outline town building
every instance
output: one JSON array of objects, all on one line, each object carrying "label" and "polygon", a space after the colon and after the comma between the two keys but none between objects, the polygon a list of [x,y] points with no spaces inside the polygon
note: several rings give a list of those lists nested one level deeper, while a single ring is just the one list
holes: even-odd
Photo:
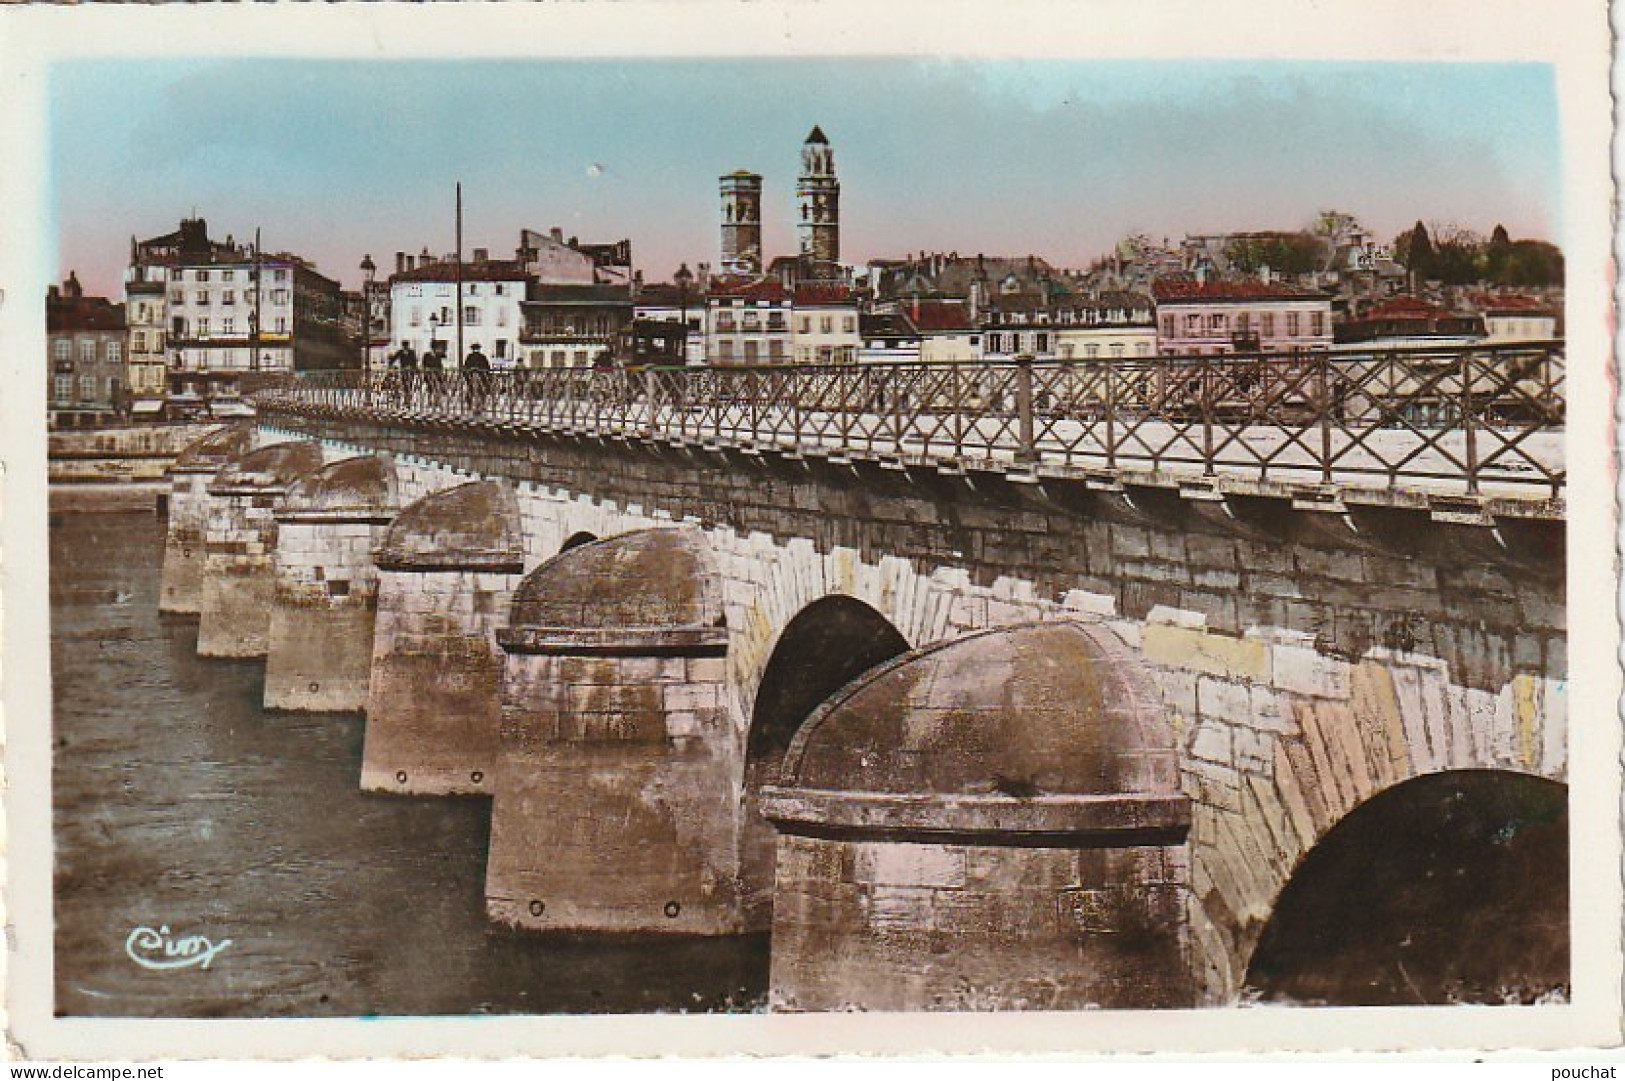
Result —
[{"label": "town building", "polygon": [[1454,311],[1411,296],[1403,296],[1383,300],[1359,309],[1356,317],[1344,321],[1334,328],[1334,340],[1340,344],[1401,346],[1470,344],[1485,337],[1484,319],[1475,313]]},{"label": "town building", "polygon": [[696,279],[684,263],[674,275],[672,283],[640,284],[633,298],[633,319],[645,323],[667,323],[684,329],[682,355],[686,364],[703,364],[705,359],[705,322],[707,306],[703,289],[696,287]]},{"label": "town building", "polygon": [[706,359],[709,364],[718,366],[786,363],[791,357],[793,299],[791,294],[776,281],[717,278],[713,281],[706,297]]},{"label": "town building", "polygon": [[877,362],[912,363],[921,360],[922,336],[919,330],[902,310],[881,313],[859,312],[859,332],[861,340],[858,356],[859,361],[864,363]]},{"label": "town building", "polygon": [[590,367],[605,363],[618,335],[631,324],[635,310],[628,287],[608,284],[532,284],[522,306],[523,315],[520,345],[523,366],[531,368]]},{"label": "town building", "polygon": [[126,274],[124,307],[128,337],[127,346],[128,385],[132,398],[132,411],[138,415],[152,417],[162,413],[167,390],[169,364],[166,346],[168,320],[167,311],[168,267],[162,264],[141,265],[132,263]]},{"label": "town building", "polygon": [[1331,347],[1332,339],[1330,298],[1325,294],[1259,281],[1204,281],[1193,278],[1162,278],[1153,283],[1157,322],[1157,353],[1166,356],[1210,356],[1240,354],[1280,354]]},{"label": "town building", "polygon": [[1482,315],[1488,342],[1547,341],[1559,337],[1559,320],[1557,312],[1537,298],[1512,294],[1479,294],[1471,298],[1472,305]]},{"label": "town building", "polygon": [[1057,311],[1053,328],[1056,359],[1063,360],[1117,360],[1131,358],[1147,358],[1155,354],[1157,347],[1154,303],[1149,295],[1128,291],[1109,291],[1065,305]]},{"label": "town building", "polygon": [[[391,321],[391,352],[410,342],[419,357],[431,348],[446,355],[446,368],[455,368],[474,345],[479,344],[495,368],[515,366],[524,319],[522,308],[532,277],[517,260],[491,260],[484,248],[475,250],[472,261],[460,263],[453,257],[410,256],[397,252],[397,271],[389,277],[389,305]],[[459,354],[459,309],[463,352]]]},{"label": "town building", "polygon": [[792,342],[793,358],[798,364],[834,364],[855,362],[862,342],[859,330],[858,300],[852,289],[840,283],[806,283],[798,286],[792,295],[791,321],[793,328]]},{"label": "town building", "polygon": [[75,274],[71,273],[63,284],[49,286],[46,300],[47,344],[51,376],[47,386],[49,427],[91,427],[121,417],[130,404],[125,354],[126,326],[123,308],[102,297],[85,296]]},{"label": "town building", "polygon": [[[166,411],[172,414],[238,415],[246,411],[240,397],[268,377],[303,371],[356,367],[360,350],[342,332],[338,283],[318,273],[307,260],[287,252],[268,252],[252,244],[239,244],[229,235],[224,243],[210,240],[203,218],[183,220],[176,232],[134,243],[126,282],[145,303],[154,303],[151,284],[164,281],[164,347],[168,362]],[[143,365],[150,363],[152,341],[143,339]],[[140,323],[141,329],[151,332],[150,309]]]},{"label": "town building", "polygon": [[[517,266],[531,279],[540,284],[601,284],[630,286],[634,277],[630,239],[601,244],[582,243],[576,236],[565,238],[562,229],[554,226],[547,234],[529,229],[522,229],[516,255]],[[474,249],[475,262],[480,261],[489,254],[483,249]]]},{"label": "town building", "polygon": [[983,334],[971,317],[966,301],[913,299],[897,303],[894,309],[905,314],[920,335],[920,360],[927,363],[960,362],[981,360],[983,356]]}]

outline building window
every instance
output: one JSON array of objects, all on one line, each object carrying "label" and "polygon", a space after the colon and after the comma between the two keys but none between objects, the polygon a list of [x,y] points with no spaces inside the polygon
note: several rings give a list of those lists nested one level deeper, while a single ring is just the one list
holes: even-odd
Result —
[{"label": "building window", "polygon": [[195,274],[195,280],[199,282],[206,282],[210,280],[210,272],[207,270],[197,270]]},{"label": "building window", "polygon": [[407,290],[407,296],[412,297],[421,297],[423,294],[423,286],[419,283],[413,283],[408,285]]},{"label": "building window", "polygon": [[473,282],[468,284],[468,296],[473,297],[479,295],[479,282]]},{"label": "building window", "polygon": [[1091,343],[1086,346],[1086,356],[1091,359],[1098,358],[1100,348],[1097,343]]},{"label": "building window", "polygon": [[287,272],[285,268],[279,268],[274,271],[274,280],[279,281],[287,281]]},{"label": "building window", "polygon": [[811,331],[811,317],[803,315],[799,320],[799,327],[798,332],[802,334],[809,334]]},{"label": "building window", "polygon": [[995,333],[990,333],[987,337],[987,351],[991,354],[997,354],[1003,352],[1003,339],[1001,334]]},{"label": "building window", "polygon": [[829,316],[822,316],[820,319],[820,334],[827,334],[831,333],[833,328],[833,319]]},{"label": "building window", "polygon": [[235,319],[228,317],[222,320],[222,334],[226,336],[230,336],[234,334]]},{"label": "building window", "polygon": [[778,339],[774,339],[769,342],[769,360],[777,362],[784,360],[784,344],[782,340]]},{"label": "building window", "polygon": [[272,291],[271,298],[272,303],[279,305],[286,304],[288,300],[288,292],[284,289],[277,289]]},{"label": "building window", "polygon": [[288,331],[288,319],[284,316],[278,316],[275,321],[275,331],[279,334],[286,334]]},{"label": "building window", "polygon": [[1212,313],[1209,318],[1209,326],[1210,332],[1217,333],[1222,332],[1224,328],[1224,316],[1220,313]]},{"label": "building window", "polygon": [[502,296],[506,295],[506,284],[499,282],[494,284],[493,289],[494,296]]},{"label": "building window", "polygon": [[172,304],[183,304],[185,299],[185,295],[183,291],[173,291],[170,298]]},{"label": "building window", "polygon": [[465,305],[463,311],[463,321],[466,326],[476,326],[480,324],[480,308],[477,306]]},{"label": "building window", "polygon": [[54,398],[59,401],[66,401],[72,398],[72,376],[68,374],[59,374],[54,377]]},{"label": "building window", "polygon": [[200,317],[196,322],[196,336],[201,338],[210,336],[210,320],[206,317]]},{"label": "building window", "polygon": [[1200,334],[1200,326],[1201,318],[1199,314],[1192,313],[1187,315],[1186,324],[1186,337],[1193,337]]},{"label": "building window", "polygon": [[1150,353],[1150,344],[1142,341],[1135,344],[1135,351],[1137,356],[1148,356]]},{"label": "building window", "polygon": [[1287,313],[1287,337],[1299,337],[1301,329],[1301,317],[1299,312],[1293,311]]},{"label": "building window", "polygon": [[179,268],[173,268],[170,272],[170,280],[178,282],[183,280],[183,271]]},{"label": "building window", "polygon": [[1317,337],[1324,335],[1324,313],[1317,311],[1311,313],[1311,335]]},{"label": "building window", "polygon": [[507,309],[504,307],[499,307],[496,311],[496,317],[495,322],[497,326],[507,326]]},{"label": "building window", "polygon": [[747,339],[744,343],[744,358],[747,364],[758,362],[760,353],[760,342],[754,339]]},{"label": "building window", "polygon": [[856,316],[847,315],[843,317],[842,324],[842,329],[844,333],[854,333],[856,329]]},{"label": "building window", "polygon": [[195,304],[202,306],[206,306],[209,302],[209,295],[207,291],[200,291],[195,293]]},{"label": "building window", "polygon": [[230,281],[234,280],[234,271],[229,269],[222,272],[222,281]]},{"label": "building window", "polygon": [[70,361],[72,355],[71,342],[65,338],[60,338],[54,342],[54,359],[61,361]]},{"label": "building window", "polygon": [[95,341],[87,339],[80,342],[80,347],[79,351],[81,364],[93,364],[95,360]]},{"label": "building window", "polygon": [[718,359],[730,361],[733,359],[733,342],[730,340],[722,340],[718,342],[717,351]]},{"label": "building window", "polygon": [[421,311],[419,307],[414,306],[409,309],[408,325],[414,327],[419,326],[421,322]]},{"label": "building window", "polygon": [[108,363],[113,364],[122,363],[122,343],[117,340],[108,340],[106,350],[106,359]]},{"label": "building window", "polygon": [[145,352],[145,334],[141,331],[134,331],[132,334],[132,352],[139,353]]},{"label": "building window", "polygon": [[1049,347],[1049,337],[1047,333],[1036,333],[1034,336],[1034,351],[1037,353],[1044,353],[1048,351]]},{"label": "building window", "polygon": [[222,305],[235,305],[235,292],[231,290],[225,290],[222,296]]},{"label": "building window", "polygon": [[1125,355],[1125,345],[1121,342],[1111,343],[1110,350],[1113,358],[1120,358]]},{"label": "building window", "polygon": [[81,401],[91,401],[95,399],[95,376],[89,373],[80,375],[80,393],[79,397]]},{"label": "building window", "polygon": [[1273,337],[1275,333],[1275,316],[1273,312],[1266,312],[1261,314],[1260,318],[1261,324],[1261,333],[1263,337]]}]

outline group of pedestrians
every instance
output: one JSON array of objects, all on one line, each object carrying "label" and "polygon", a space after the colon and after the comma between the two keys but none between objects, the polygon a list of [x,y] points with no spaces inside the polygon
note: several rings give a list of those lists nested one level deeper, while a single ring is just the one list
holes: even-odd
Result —
[{"label": "group of pedestrians", "polygon": [[[398,375],[398,391],[404,405],[410,405],[420,385],[431,397],[447,387],[445,347],[435,342],[419,357],[410,342],[404,342],[390,358],[392,367]],[[490,392],[491,364],[477,342],[464,358],[460,366],[462,399],[470,410],[481,411]]]}]

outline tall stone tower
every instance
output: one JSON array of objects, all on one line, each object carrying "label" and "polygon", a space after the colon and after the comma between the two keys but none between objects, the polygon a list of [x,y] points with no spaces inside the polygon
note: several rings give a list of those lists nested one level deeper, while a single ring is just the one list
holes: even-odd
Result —
[{"label": "tall stone tower", "polygon": [[725,275],[755,275],[762,272],[761,202],[762,180],[760,175],[741,170],[720,178],[722,226],[720,272]]},{"label": "tall stone tower", "polygon": [[800,253],[803,259],[817,266],[837,264],[840,256],[839,233],[839,205],[840,185],[835,173],[833,152],[821,128],[814,126],[802,148],[802,168],[798,183]]}]

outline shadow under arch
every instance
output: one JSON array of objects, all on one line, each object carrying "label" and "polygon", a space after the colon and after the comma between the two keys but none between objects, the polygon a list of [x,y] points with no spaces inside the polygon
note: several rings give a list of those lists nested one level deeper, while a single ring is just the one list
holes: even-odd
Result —
[{"label": "shadow under arch", "polygon": [[804,721],[830,696],[873,667],[909,651],[909,643],[887,618],[863,601],[844,594],[830,594],[808,604],[785,625],[766,664],[755,697],[747,739],[742,794],[744,803],[741,836],[741,877],[746,886],[747,908],[754,920],[764,923],[770,914],[776,832],[759,814],[758,795],[762,786],[773,782],[793,737]]},{"label": "shadow under arch", "polygon": [[1463,770],[1424,775],[1395,785],[1348,813],[1308,852],[1282,890],[1249,962],[1243,998],[1317,1005],[1380,1005],[1530,1002],[1567,993],[1570,982],[1567,785],[1528,774],[1495,770]]},{"label": "shadow under arch", "polygon": [[558,554],[562,554],[587,544],[592,543],[600,539],[597,535],[586,531],[579,531],[568,537],[561,546]]}]

